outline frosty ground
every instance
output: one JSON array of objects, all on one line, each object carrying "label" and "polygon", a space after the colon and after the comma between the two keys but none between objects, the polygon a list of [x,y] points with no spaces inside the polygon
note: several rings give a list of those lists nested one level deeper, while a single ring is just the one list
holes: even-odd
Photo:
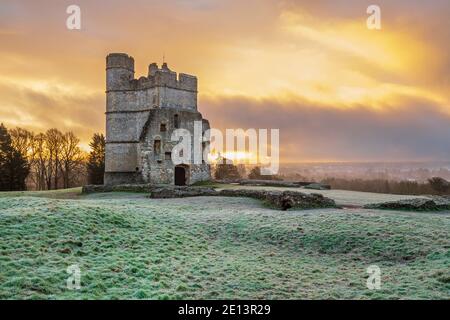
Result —
[{"label": "frosty ground", "polygon": [[[45,192],[0,193],[0,298],[5,299],[288,299],[407,299],[450,299],[450,212],[424,213],[360,209],[363,204],[400,199],[409,197],[335,190],[319,191],[347,208],[294,211],[279,211],[266,208],[258,200],[243,198],[203,197],[176,199],[148,199],[145,194],[121,193],[109,193],[81,195],[79,188],[61,191]],[[81,268],[81,290],[69,290],[66,285],[67,267],[76,263]],[[370,290],[366,287],[367,267],[375,264],[381,268],[381,290]]]}]

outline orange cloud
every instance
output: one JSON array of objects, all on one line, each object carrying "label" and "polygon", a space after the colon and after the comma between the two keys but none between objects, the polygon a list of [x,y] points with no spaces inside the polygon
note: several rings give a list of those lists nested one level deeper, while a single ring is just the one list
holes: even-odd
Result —
[{"label": "orange cloud", "polygon": [[[424,116],[412,111],[427,103],[436,115],[450,113],[450,64],[448,43],[450,24],[444,13],[450,9],[447,0],[428,3],[413,1],[379,1],[382,8],[383,29],[378,32],[365,29],[366,9],[370,1],[277,1],[273,0],[225,1],[208,0],[184,1],[128,1],[78,1],[82,11],[82,31],[70,31],[65,28],[65,2],[8,0],[1,3],[0,18],[0,121],[9,126],[23,126],[37,131],[52,127],[75,131],[86,144],[92,134],[104,129],[104,57],[110,52],[126,52],[134,56],[136,63],[136,76],[145,75],[149,62],[161,62],[163,54],[173,70],[197,75],[199,79],[200,111],[204,110],[213,121],[212,125],[232,127],[240,125],[237,114],[231,119],[221,116],[227,113],[221,106],[238,111],[229,101],[245,101],[266,110],[264,102],[295,118],[301,117],[307,103],[323,117],[322,111],[336,110],[336,121],[343,121],[339,114],[371,109],[387,117],[395,110],[408,110],[417,116]],[[295,141],[285,139],[283,148],[292,153],[285,158],[305,157],[293,152]],[[264,117],[255,114],[247,125],[258,128],[265,124]],[[309,139],[316,142],[309,151],[325,146],[324,140],[313,132]],[[337,159],[342,156],[329,149],[330,155],[320,154],[318,158]],[[318,123],[321,118],[310,118]]]}]

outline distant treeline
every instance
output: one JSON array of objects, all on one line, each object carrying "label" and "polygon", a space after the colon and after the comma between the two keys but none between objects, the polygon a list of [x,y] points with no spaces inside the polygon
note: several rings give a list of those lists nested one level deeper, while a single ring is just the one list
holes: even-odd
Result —
[{"label": "distant treeline", "polygon": [[0,128],[0,191],[25,190],[47,190],[80,186],[87,183],[103,184],[105,137],[101,134],[94,134],[90,144],[91,150],[89,154],[81,150],[79,146],[81,140],[72,132],[61,133],[58,129],[50,129],[43,133],[35,133],[22,128],[17,128],[9,130],[1,123]]},{"label": "distant treeline", "polygon": [[404,195],[424,195],[428,194],[433,195],[450,195],[450,183],[444,179],[437,177],[429,179],[426,183],[420,183],[413,181],[394,181],[379,179],[368,180],[358,179],[326,178],[322,182],[330,185],[334,189],[369,192],[380,193],[403,194]]},{"label": "distant treeline", "polygon": [[[320,182],[330,185],[332,189],[336,189],[367,192],[380,193],[410,195],[450,195],[450,182],[440,177],[433,177],[422,183],[415,181],[402,181],[383,179],[356,179],[336,178],[331,177],[320,180]],[[261,168],[257,166],[252,168],[248,174],[245,167],[240,165],[237,166],[224,161],[213,166],[214,177],[218,180],[228,180],[232,181],[244,178],[260,180],[277,180],[294,181],[309,182],[316,180],[313,178],[307,178],[297,173],[288,175],[267,176],[261,174]]]}]

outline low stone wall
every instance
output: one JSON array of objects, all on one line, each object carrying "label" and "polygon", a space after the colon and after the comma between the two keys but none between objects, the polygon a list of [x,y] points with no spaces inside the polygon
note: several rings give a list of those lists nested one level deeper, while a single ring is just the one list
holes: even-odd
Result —
[{"label": "low stone wall", "polygon": [[201,196],[217,196],[219,192],[214,189],[215,188],[207,187],[182,186],[156,186],[150,189],[150,198],[179,198]]},{"label": "low stone wall", "polygon": [[313,182],[291,181],[269,180],[261,180],[243,179],[236,182],[241,185],[258,186],[266,186],[281,187],[285,187],[298,188],[303,187],[307,189],[325,190],[329,190],[331,189],[330,185],[319,183]]},{"label": "low stone wall", "polygon": [[311,183],[296,182],[290,181],[270,180],[258,180],[247,179],[243,180],[240,180],[239,183],[240,185],[261,186],[266,186],[285,187],[289,187],[298,188],[305,185],[310,184]]},{"label": "low stone wall", "polygon": [[380,203],[365,205],[364,208],[369,209],[395,210],[416,211],[441,211],[450,210],[450,197],[436,196],[430,198],[425,198],[407,199],[403,200]]},{"label": "low stone wall", "polygon": [[121,185],[87,185],[82,187],[82,193],[85,194],[95,193],[110,192],[138,192],[145,193],[150,192],[150,191],[152,187],[150,184],[123,184]]},{"label": "low stone wall", "polygon": [[331,186],[327,184],[319,183],[312,183],[305,186],[303,187],[306,189],[323,190],[330,190],[331,188]]},{"label": "low stone wall", "polygon": [[286,210],[291,208],[300,209],[329,208],[337,207],[335,201],[318,194],[305,194],[300,192],[290,191],[272,191],[260,190],[234,189],[216,190],[209,187],[174,187],[154,187],[150,192],[150,198],[177,198],[199,196],[215,196],[238,197],[247,197],[261,200],[270,207],[281,210]]},{"label": "low stone wall", "polygon": [[276,209],[285,210],[292,208],[301,209],[326,208],[331,208],[336,207],[335,201],[320,194],[309,194],[293,191],[278,191],[262,190],[240,189],[231,189],[217,190],[211,187],[193,186],[168,186],[164,185],[158,186],[147,184],[141,184],[137,185],[118,185],[114,186],[102,185],[87,185],[82,188],[82,194],[109,192],[136,192],[149,193],[149,198],[179,198],[201,196],[247,197],[261,200],[268,206]]}]

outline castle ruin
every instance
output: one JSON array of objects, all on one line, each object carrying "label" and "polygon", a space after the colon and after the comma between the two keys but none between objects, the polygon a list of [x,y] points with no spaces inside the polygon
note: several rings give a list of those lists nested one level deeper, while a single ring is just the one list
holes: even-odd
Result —
[{"label": "castle ruin", "polygon": [[[197,111],[197,77],[185,74],[171,71],[165,62],[160,69],[156,63],[149,64],[148,77],[134,78],[134,58],[123,53],[112,53],[107,56],[106,61],[106,146],[105,185],[149,183],[154,184],[171,184],[182,185],[189,184],[210,179],[210,165],[204,160],[197,164],[189,163],[174,165],[172,161],[172,149],[179,142],[171,141],[171,134],[176,129],[186,129],[193,134],[195,122],[200,121],[202,125],[202,134],[209,129],[209,122]],[[209,141],[202,141],[202,148],[206,147]]]}]

